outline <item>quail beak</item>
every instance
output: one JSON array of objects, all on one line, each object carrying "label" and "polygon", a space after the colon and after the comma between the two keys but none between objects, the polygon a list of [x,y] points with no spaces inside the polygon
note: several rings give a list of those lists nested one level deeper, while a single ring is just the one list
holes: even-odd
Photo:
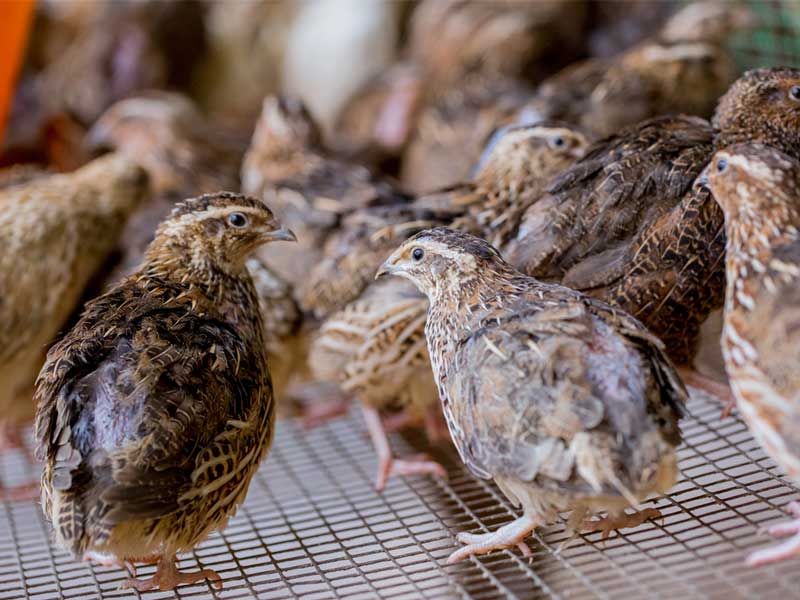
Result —
[{"label": "quail beak", "polygon": [[709,183],[708,174],[709,166],[707,166],[696,179],[693,185],[694,189],[709,189]]},{"label": "quail beak", "polygon": [[265,242],[284,241],[296,242],[297,239],[294,233],[289,229],[285,227],[282,227],[266,233],[261,237]]},{"label": "quail beak", "polygon": [[397,272],[399,269],[398,265],[392,264],[392,259],[390,259],[383,263],[376,273],[375,280],[385,275],[391,275]]}]

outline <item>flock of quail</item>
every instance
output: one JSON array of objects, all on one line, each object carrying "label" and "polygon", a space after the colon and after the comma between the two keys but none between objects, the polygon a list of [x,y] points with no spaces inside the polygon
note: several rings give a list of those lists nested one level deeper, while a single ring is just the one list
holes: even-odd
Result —
[{"label": "flock of quail", "polygon": [[[324,133],[298,98],[268,96],[248,130],[211,118],[176,90],[94,97],[101,107],[48,122],[47,163],[28,161],[0,170],[0,406],[4,447],[26,451],[24,431],[33,417],[37,458],[43,466],[41,484],[1,489],[9,501],[40,497],[58,544],[79,558],[127,569],[126,588],[165,589],[205,579],[222,586],[215,571],[180,572],[175,559],[224,526],[243,499],[284,415],[300,410],[308,428],[359,403],[376,449],[378,491],[392,476],[447,473],[427,456],[394,457],[386,431],[421,425],[432,438],[448,436],[473,475],[494,481],[522,515],[487,535],[460,533],[450,562],[508,547],[530,556],[525,537],[569,511],[569,529],[612,531],[659,515],[635,509],[649,495],[667,493],[679,477],[676,454],[689,384],[734,405],[768,455],[797,483],[800,475],[800,70],[781,66],[738,73],[724,43],[757,23],[744,6],[710,1],[687,5],[642,40],[617,53],[566,64],[577,44],[580,2],[496,3],[426,0],[414,7],[400,60],[365,84],[345,107],[334,129]],[[729,383],[716,380],[694,366],[702,323],[721,306],[725,308],[721,346]],[[792,503],[795,521],[772,529],[789,540],[748,557],[754,565],[800,555],[800,504]],[[136,564],[158,564],[152,578],[136,579]]]}]

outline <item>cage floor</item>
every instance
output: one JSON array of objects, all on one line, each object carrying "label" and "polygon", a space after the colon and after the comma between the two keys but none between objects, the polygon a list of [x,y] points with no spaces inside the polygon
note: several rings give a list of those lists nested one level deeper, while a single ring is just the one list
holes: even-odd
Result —
[{"label": "cage floor", "polygon": [[[280,421],[274,449],[253,482],[246,502],[224,532],[216,534],[180,562],[182,568],[214,568],[225,580],[220,592],[205,583],[141,595],[150,598],[397,598],[726,598],[800,598],[800,559],[757,570],[743,566],[746,551],[770,541],[758,528],[783,517],[782,506],[799,495],[778,473],[737,418],[719,419],[719,404],[698,395],[690,401],[690,417],[684,422],[685,443],[680,452],[682,479],[669,496],[646,504],[661,510],[663,518],[601,539],[599,532],[580,536],[558,552],[567,537],[562,523],[540,530],[529,542],[534,554],[530,563],[515,552],[506,551],[448,566],[444,560],[457,545],[454,536],[459,531],[483,531],[512,519],[511,506],[493,485],[472,478],[448,449],[436,452],[451,474],[447,482],[423,476],[391,480],[383,495],[373,491],[374,455],[359,415],[353,414],[306,433],[293,421]],[[48,526],[37,504],[7,503],[0,505],[0,599],[131,598],[139,593],[118,590],[123,571],[76,562],[50,544]],[[5,458],[1,474],[12,480],[19,478],[21,459]],[[417,452],[419,444],[398,435],[392,440],[401,454]],[[140,567],[139,575],[150,575],[154,567]]]}]

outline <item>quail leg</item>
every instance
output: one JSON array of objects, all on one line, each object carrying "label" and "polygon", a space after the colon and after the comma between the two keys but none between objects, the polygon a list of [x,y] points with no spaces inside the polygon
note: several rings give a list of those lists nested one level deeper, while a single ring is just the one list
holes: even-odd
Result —
[{"label": "quail leg", "polygon": [[651,519],[657,519],[662,517],[661,512],[654,508],[647,508],[630,514],[623,512],[620,514],[610,514],[604,518],[593,520],[587,520],[583,521],[581,528],[584,532],[591,532],[602,531],[602,539],[608,538],[611,532],[619,529],[636,527]]},{"label": "quail leg", "polygon": [[527,536],[540,524],[538,520],[528,515],[524,515],[512,522],[501,527],[493,532],[482,534],[472,534],[464,532],[458,534],[457,538],[459,542],[466,544],[464,547],[452,553],[447,560],[448,564],[453,564],[475,554],[484,554],[496,550],[517,547],[526,558],[532,556],[530,549],[524,541]]},{"label": "quail leg", "polygon": [[[6,420],[0,422],[0,452],[13,450],[17,450],[22,453],[29,465],[35,465],[35,460],[31,451],[25,442],[24,437],[24,425]],[[5,487],[0,482],[0,499],[6,499],[10,501],[30,501],[38,499],[40,494],[38,481],[35,481],[11,487]]]},{"label": "quail leg", "polygon": [[383,491],[388,477],[395,475],[430,474],[445,478],[447,473],[440,464],[429,460],[424,455],[418,456],[411,460],[402,460],[393,458],[387,435],[377,409],[362,405],[362,409],[367,427],[378,456],[378,470],[375,487],[379,491]]},{"label": "quail leg", "polygon": [[725,418],[729,416],[736,405],[736,401],[729,386],[719,382],[708,376],[700,373],[692,368],[683,367],[678,369],[680,375],[686,385],[699,389],[717,398],[722,402],[723,406],[721,418]]},{"label": "quail leg", "polygon": [[302,420],[302,424],[305,429],[312,429],[331,419],[347,414],[350,406],[350,400],[345,398],[337,398],[337,399],[313,405],[307,409],[303,411]]},{"label": "quail leg", "polygon": [[170,590],[181,584],[191,584],[206,579],[210,580],[217,589],[222,589],[223,585],[221,578],[215,571],[208,569],[187,573],[179,571],[176,565],[176,557],[172,556],[160,556],[156,572],[151,578],[144,579],[128,578],[121,584],[121,589],[135,589],[139,592],[151,590]]},{"label": "quail leg", "polygon": [[136,571],[134,564],[129,561],[121,559],[113,555],[94,551],[87,551],[82,555],[82,560],[89,561],[104,567],[115,568],[120,568],[126,571],[130,577],[135,577]]},{"label": "quail leg", "polygon": [[787,508],[794,518],[793,520],[775,525],[768,529],[768,533],[773,536],[783,536],[792,535],[788,540],[780,544],[751,553],[747,558],[746,563],[749,566],[760,566],[788,559],[793,557],[800,556],[800,502],[792,501]]},{"label": "quail leg", "polygon": [[424,421],[426,434],[429,441],[434,442],[444,441],[450,439],[450,433],[439,403],[428,408],[426,412]]}]

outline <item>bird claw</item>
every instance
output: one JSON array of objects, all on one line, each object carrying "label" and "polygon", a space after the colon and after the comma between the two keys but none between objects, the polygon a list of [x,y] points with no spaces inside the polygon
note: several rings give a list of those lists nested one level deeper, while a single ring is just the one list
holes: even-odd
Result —
[{"label": "bird claw", "polygon": [[647,508],[630,514],[626,513],[613,516],[609,515],[603,518],[595,520],[584,520],[581,527],[584,532],[589,533],[598,531],[602,531],[602,539],[604,540],[608,538],[611,532],[619,529],[636,527],[649,520],[657,519],[662,517],[662,513],[658,510],[654,508]]},{"label": "bird claw", "polygon": [[767,529],[768,534],[776,537],[791,536],[791,538],[777,545],[753,552],[747,558],[745,563],[749,566],[760,566],[777,562],[800,555],[800,503],[793,501],[787,507],[794,520],[774,525]]},{"label": "bird claw", "polygon": [[140,592],[152,590],[172,590],[178,585],[195,583],[202,580],[209,580],[218,589],[222,589],[223,585],[222,579],[216,571],[209,569],[205,569],[194,572],[182,572],[177,569],[174,559],[167,561],[163,559],[159,560],[156,572],[152,577],[145,579],[139,579],[132,577],[125,579],[120,586],[120,589],[134,589]]},{"label": "bird claw", "polygon": [[446,479],[447,475],[446,471],[442,465],[429,459],[425,454],[415,456],[409,460],[397,459],[390,457],[386,460],[380,462],[375,486],[377,491],[383,491],[389,477],[394,476],[401,476],[423,474],[431,475]]},{"label": "bird claw", "polygon": [[536,526],[536,522],[529,517],[523,516],[508,524],[501,527],[495,531],[483,534],[473,534],[466,532],[461,532],[456,536],[458,541],[466,545],[450,555],[447,560],[447,564],[453,564],[473,555],[489,553],[494,550],[513,548],[519,549],[524,558],[530,559],[533,555],[531,550],[524,541],[527,536]]}]

